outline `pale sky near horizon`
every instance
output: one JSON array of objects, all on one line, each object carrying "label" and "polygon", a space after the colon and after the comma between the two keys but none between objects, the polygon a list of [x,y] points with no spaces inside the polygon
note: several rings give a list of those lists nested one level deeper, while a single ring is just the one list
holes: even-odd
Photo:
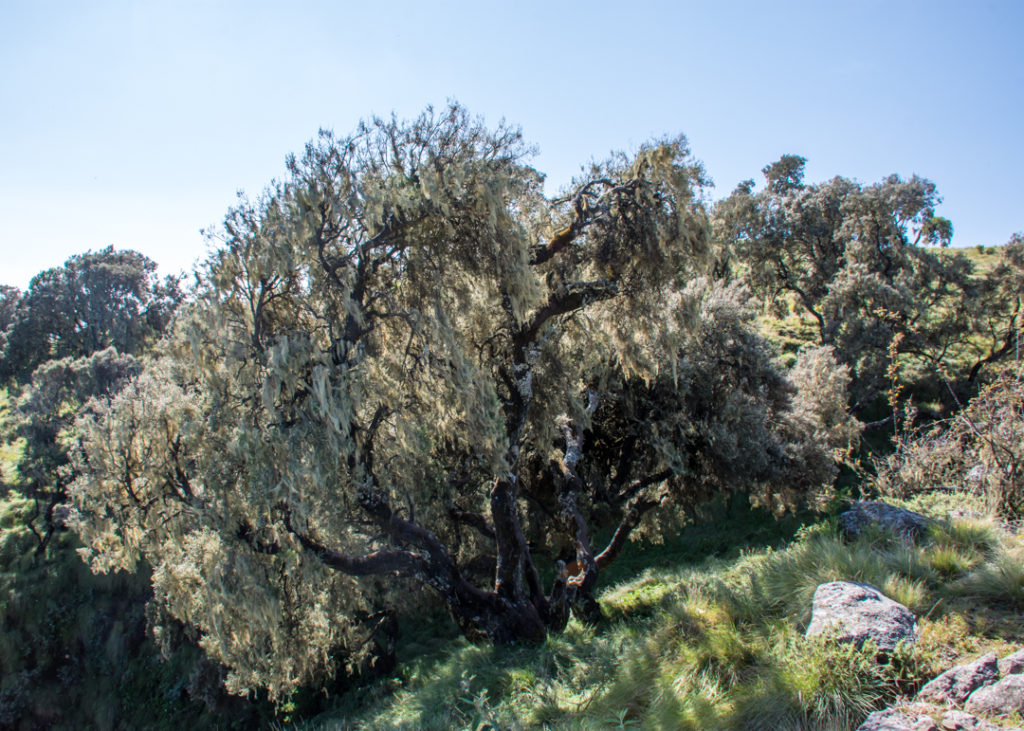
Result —
[{"label": "pale sky near horizon", "polygon": [[870,184],[890,173],[925,176],[936,183],[945,202],[938,208],[955,226],[954,245],[1001,244],[1024,227],[1024,42],[1024,1],[922,2],[907,0],[844,2],[447,2],[134,2],[50,0],[0,0],[0,282],[24,288],[35,274],[81,252],[112,246],[139,250],[157,261],[163,274],[187,268],[207,250],[199,228],[218,224],[240,188],[253,194],[284,171],[285,155],[299,150],[323,126],[344,135],[370,114],[410,117],[454,98],[493,125],[503,118],[522,127],[526,140],[540,148],[534,162],[554,191],[590,160],[661,135],[683,133],[715,182],[718,198],[786,152],[805,155],[810,183],[842,175]]}]

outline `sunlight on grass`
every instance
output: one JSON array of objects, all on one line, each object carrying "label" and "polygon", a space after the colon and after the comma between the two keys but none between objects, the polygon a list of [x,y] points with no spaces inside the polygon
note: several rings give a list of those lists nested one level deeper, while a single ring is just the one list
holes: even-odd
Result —
[{"label": "sunlight on grass", "polygon": [[[1005,648],[1023,639],[1024,629],[990,607],[1015,606],[1024,599],[1024,559],[1019,539],[1006,535],[989,519],[963,518],[940,523],[918,547],[877,537],[843,544],[830,520],[803,528],[787,547],[748,549],[732,560],[715,557],[648,570],[608,588],[600,598],[607,620],[596,627],[572,621],[562,634],[550,637],[541,645],[509,648],[473,646],[460,639],[451,648],[410,663],[400,677],[367,686],[364,706],[347,699],[314,727],[344,729],[413,728],[627,728],[706,729],[711,728],[854,729],[869,712],[915,692],[953,657],[968,656],[988,648]],[[803,638],[815,587],[833,579],[871,582],[919,615],[920,640],[881,659],[870,643],[861,649]],[[968,596],[974,609],[970,623],[948,607]],[[943,516],[942,505],[935,505],[933,515]]]}]

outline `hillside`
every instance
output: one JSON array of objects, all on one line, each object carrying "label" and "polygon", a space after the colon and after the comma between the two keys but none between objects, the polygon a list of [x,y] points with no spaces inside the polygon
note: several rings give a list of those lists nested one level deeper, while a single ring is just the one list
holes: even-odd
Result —
[{"label": "hillside", "polygon": [[[912,695],[942,670],[992,650],[1001,656],[1024,645],[1024,536],[983,517],[950,517],[965,514],[964,501],[930,498],[908,504],[944,521],[920,546],[909,548],[899,541],[864,540],[844,545],[831,518],[790,519],[779,524],[762,512],[720,507],[710,522],[693,526],[664,545],[645,549],[600,597],[608,621],[592,628],[574,621],[563,635],[550,638],[541,646],[509,649],[469,645],[440,621],[408,631],[399,651],[403,672],[341,696],[332,709],[299,728],[548,728],[853,729],[873,710]],[[918,614],[918,644],[877,663],[874,653],[803,639],[815,587],[837,579],[873,583]]]}]

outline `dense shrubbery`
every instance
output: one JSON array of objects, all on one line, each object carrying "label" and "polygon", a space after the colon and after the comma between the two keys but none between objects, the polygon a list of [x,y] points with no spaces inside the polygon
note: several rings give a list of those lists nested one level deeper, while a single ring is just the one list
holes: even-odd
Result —
[{"label": "dense shrubbery", "polygon": [[976,377],[983,366],[1011,355],[1020,323],[1022,288],[1022,243],[1017,236],[1005,247],[999,265],[987,271],[976,271],[971,259],[962,253],[932,248],[947,246],[952,236],[952,223],[934,213],[940,200],[935,184],[916,176],[906,181],[894,175],[869,187],[839,176],[825,183],[809,185],[803,181],[805,158],[789,155],[764,168],[766,187],[756,193],[751,179],[715,206],[713,219],[720,270],[747,283],[779,316],[795,310],[810,322],[815,342],[833,347],[839,361],[850,366],[853,381],[849,401],[855,413],[876,415],[889,386],[889,367],[894,342],[903,361],[903,378],[928,401],[948,398],[937,374],[941,371],[954,380],[959,392]]},{"label": "dense shrubbery", "polygon": [[969,403],[948,420],[923,427],[900,441],[897,451],[883,462],[877,480],[877,487],[882,493],[901,497],[936,490],[973,492],[983,497],[991,511],[1009,518],[1024,519],[1024,364],[1018,363],[999,370]]}]

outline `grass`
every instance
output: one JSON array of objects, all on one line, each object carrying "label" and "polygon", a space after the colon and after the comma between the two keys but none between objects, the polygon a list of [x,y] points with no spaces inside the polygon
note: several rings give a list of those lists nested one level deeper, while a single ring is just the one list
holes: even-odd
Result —
[{"label": "grass", "polygon": [[[990,650],[1004,654],[1024,640],[1024,624],[1020,618],[1022,538],[985,519],[957,519],[941,524],[917,547],[875,538],[844,545],[830,520],[797,527],[790,540],[753,535],[740,515],[738,536],[719,521],[714,528],[722,544],[740,543],[744,549],[719,552],[707,544],[707,526],[687,530],[669,545],[649,549],[655,565],[615,581],[600,597],[607,620],[595,627],[572,621],[566,631],[537,646],[505,647],[475,646],[442,630],[435,645],[424,640],[438,624],[420,627],[405,647],[398,674],[341,695],[328,712],[297,727],[333,729],[502,728],[854,729],[870,711],[907,697],[948,665]],[[819,583],[840,578],[872,582],[919,614],[920,640],[882,660],[870,645],[860,649],[804,638],[812,593]],[[942,518],[942,504],[925,500],[911,505]],[[668,561],[672,550],[684,559]]]}]

